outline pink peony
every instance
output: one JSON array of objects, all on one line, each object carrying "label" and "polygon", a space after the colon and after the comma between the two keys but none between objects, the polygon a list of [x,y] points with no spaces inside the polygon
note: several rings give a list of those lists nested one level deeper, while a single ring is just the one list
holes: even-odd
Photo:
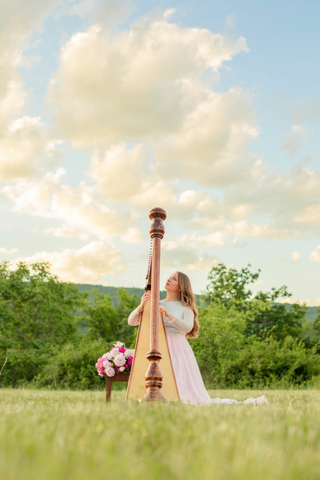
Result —
[{"label": "pink peony", "polygon": [[116,358],[114,357],[119,354],[119,348],[114,347],[114,349],[113,347],[111,351],[110,351],[112,355],[112,358]]},{"label": "pink peony", "polygon": [[111,367],[107,367],[106,372],[107,376],[112,377],[115,375],[115,370]]},{"label": "pink peony", "polygon": [[114,361],[115,365],[119,367],[123,366],[126,362],[125,355],[124,357],[123,353],[119,353],[114,359]]},{"label": "pink peony", "polygon": [[108,360],[104,360],[103,363],[103,367],[106,368],[112,365],[110,363]]}]

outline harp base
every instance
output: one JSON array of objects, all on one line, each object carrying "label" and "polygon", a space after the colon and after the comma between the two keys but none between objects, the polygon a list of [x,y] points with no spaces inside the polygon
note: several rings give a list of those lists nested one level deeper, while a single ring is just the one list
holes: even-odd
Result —
[{"label": "harp base", "polygon": [[145,385],[147,390],[145,396],[138,400],[139,403],[150,402],[157,402],[170,403],[166,400],[161,391],[163,377],[160,368],[159,364],[159,360],[162,358],[160,352],[157,350],[153,350],[148,353],[147,357],[149,360],[149,364],[148,369],[145,376]]}]

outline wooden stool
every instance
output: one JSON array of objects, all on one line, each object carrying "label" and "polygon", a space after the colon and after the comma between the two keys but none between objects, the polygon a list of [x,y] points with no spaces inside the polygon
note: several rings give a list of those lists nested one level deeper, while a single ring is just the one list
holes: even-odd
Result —
[{"label": "wooden stool", "polygon": [[115,382],[127,382],[129,381],[130,373],[126,372],[124,373],[117,373],[112,377],[110,377],[106,375],[106,401],[109,402],[111,401],[111,393],[112,383]]}]

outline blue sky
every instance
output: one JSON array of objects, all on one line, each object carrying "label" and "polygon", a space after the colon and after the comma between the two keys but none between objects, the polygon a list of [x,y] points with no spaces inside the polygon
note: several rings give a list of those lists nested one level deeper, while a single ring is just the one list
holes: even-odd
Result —
[{"label": "blue sky", "polygon": [[251,263],[253,270],[261,269],[260,281],[252,288],[265,290],[285,284],[293,295],[292,300],[320,306],[319,276],[320,254],[320,169],[318,133],[320,124],[319,3],[314,1],[298,2],[173,2],[89,0],[79,1],[34,0],[26,4],[20,0],[4,3],[0,28],[0,113],[0,186],[1,232],[0,249],[2,260],[35,262],[50,261],[53,270],[64,280],[120,286],[143,286],[148,252],[148,211],[156,205],[167,210],[166,236],[163,242],[161,283],[176,269],[188,274],[197,293],[204,289],[210,268],[220,262],[239,268]]}]

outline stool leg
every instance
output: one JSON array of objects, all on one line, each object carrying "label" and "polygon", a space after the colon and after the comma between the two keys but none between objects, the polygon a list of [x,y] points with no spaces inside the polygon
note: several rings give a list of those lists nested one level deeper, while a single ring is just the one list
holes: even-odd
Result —
[{"label": "stool leg", "polygon": [[108,377],[106,374],[106,402],[110,402],[111,400],[111,388],[112,384],[111,377]]}]

